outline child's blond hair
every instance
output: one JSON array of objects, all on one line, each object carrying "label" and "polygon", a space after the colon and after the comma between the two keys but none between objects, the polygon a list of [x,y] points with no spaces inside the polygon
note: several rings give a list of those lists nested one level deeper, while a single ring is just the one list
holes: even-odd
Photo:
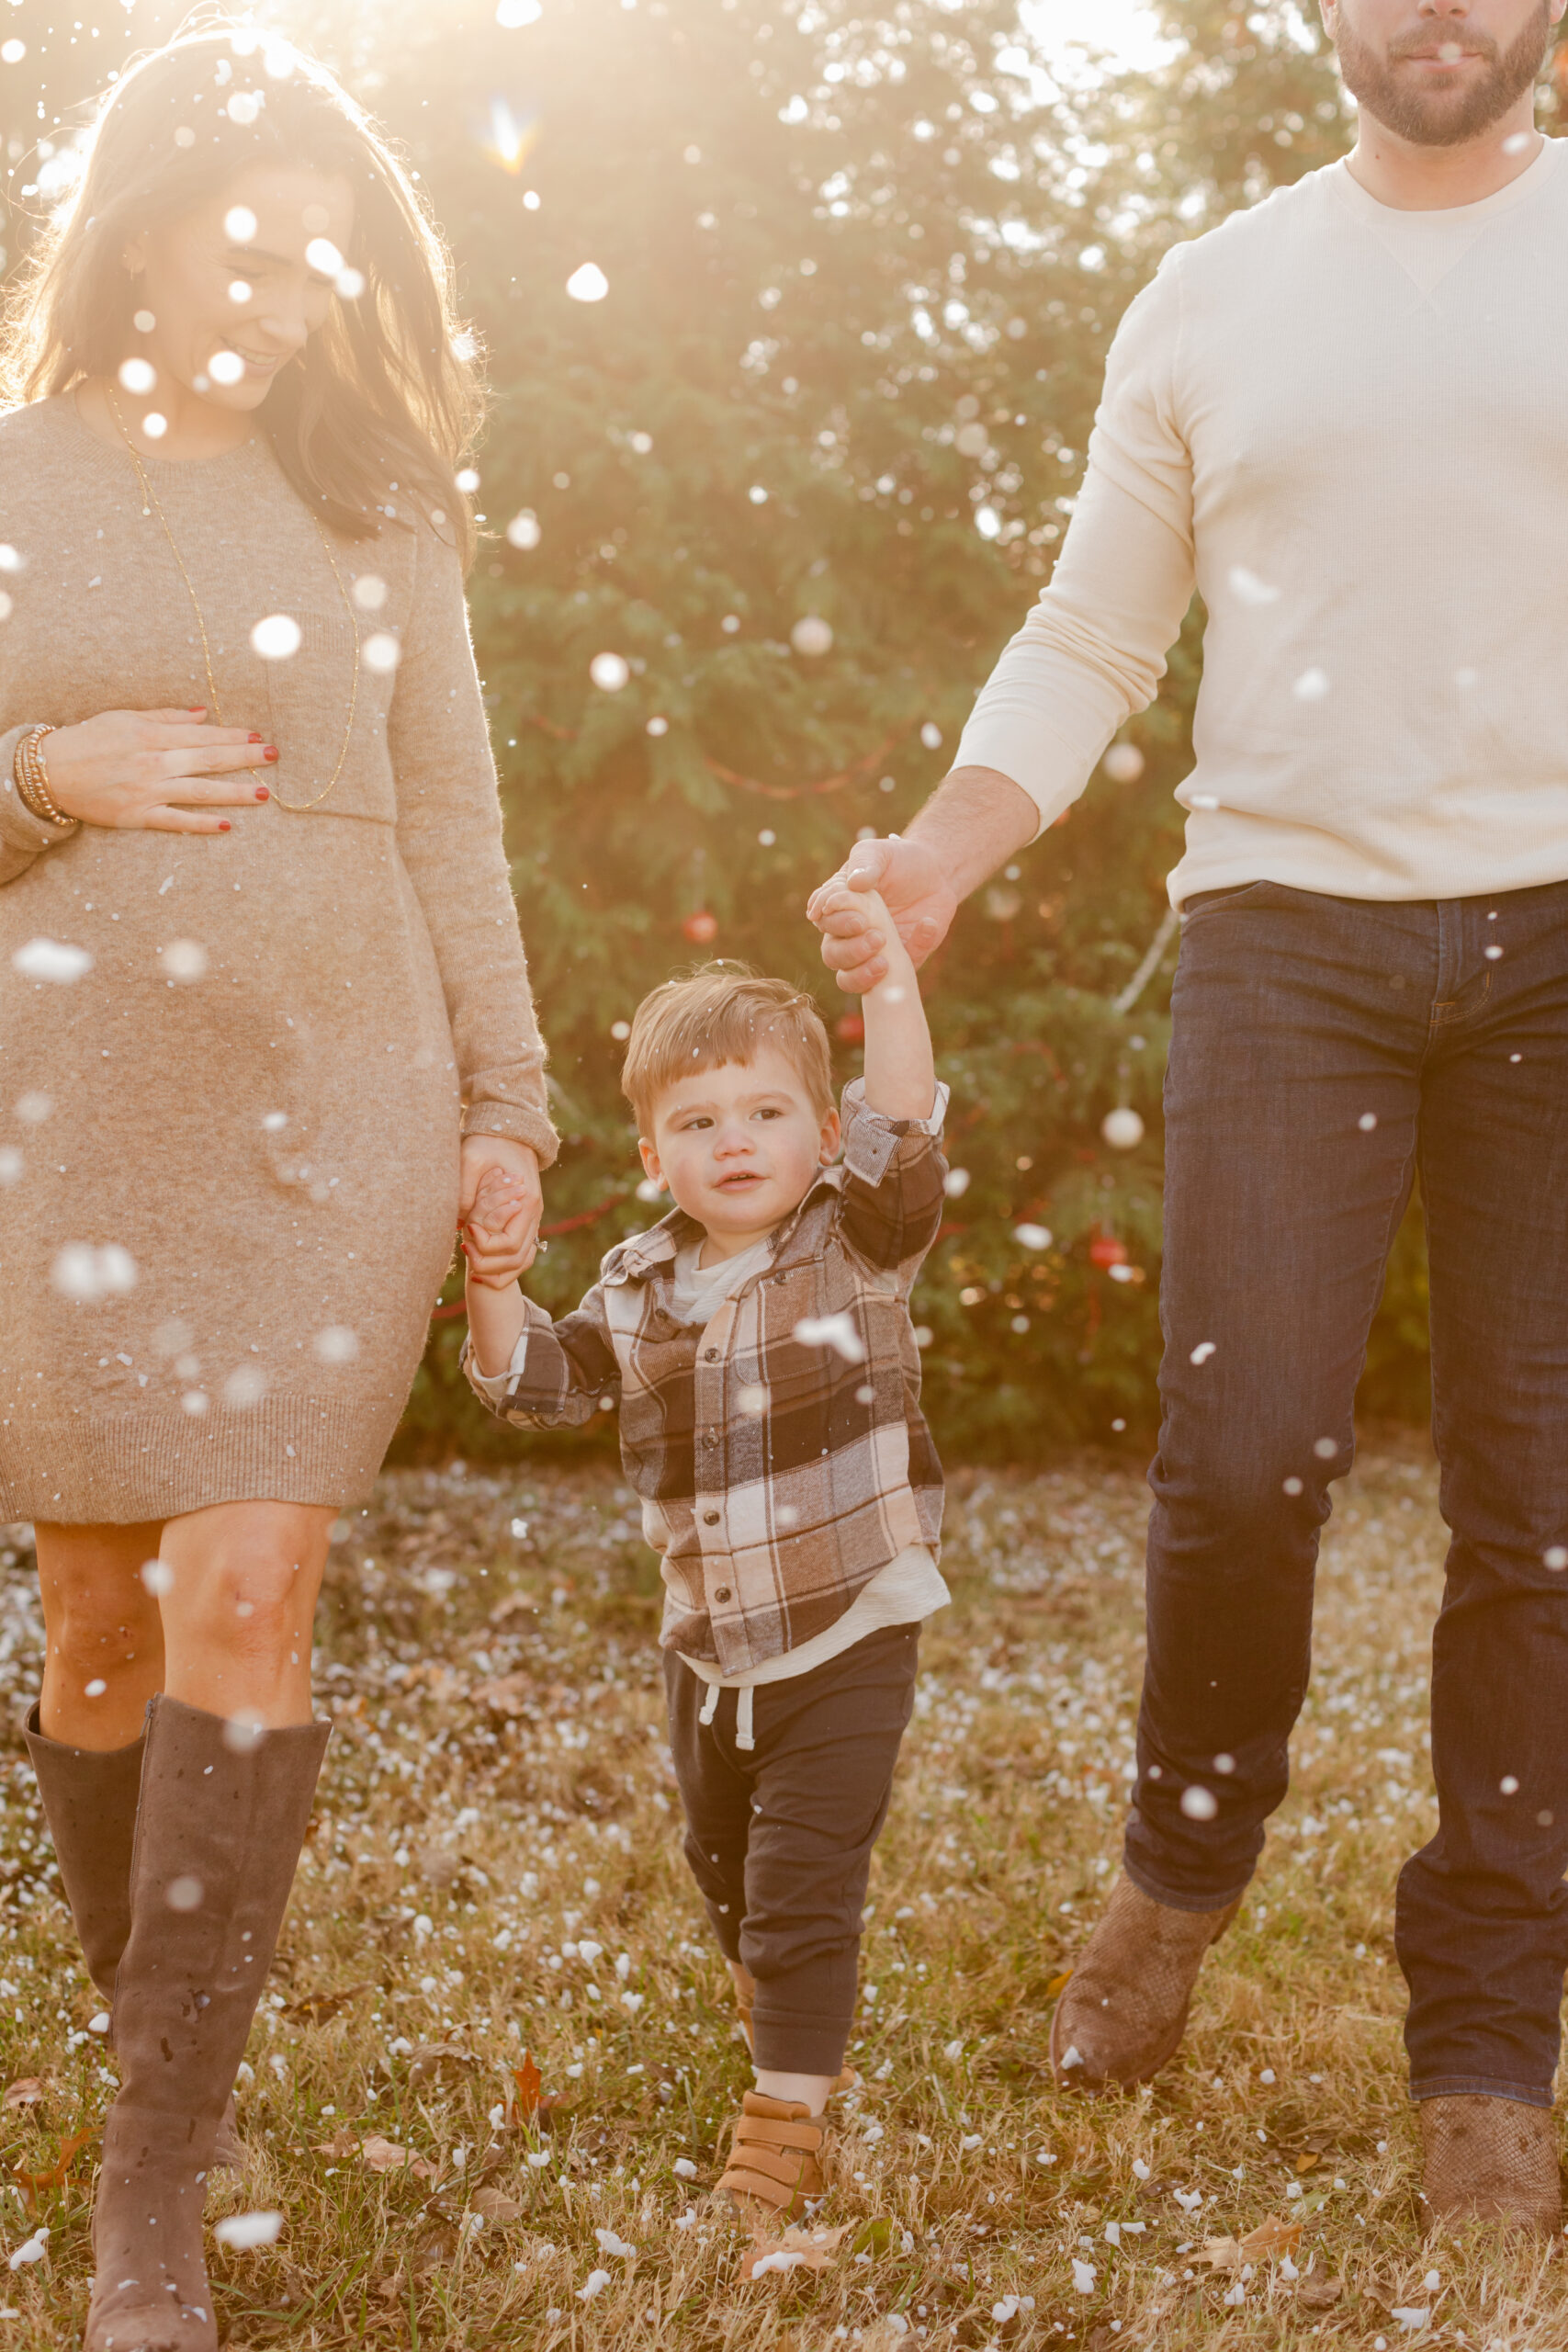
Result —
[{"label": "child's blond hair", "polygon": [[650,1137],[658,1099],[680,1079],[696,1071],[751,1062],[761,1046],[773,1046],[791,1062],[818,1115],[825,1118],[832,1104],[830,1051],[825,1024],[814,999],[784,981],[762,976],[737,962],[718,961],[663,984],[643,1000],[635,1015],[622,1073],[622,1091],[631,1102],[640,1135]]}]

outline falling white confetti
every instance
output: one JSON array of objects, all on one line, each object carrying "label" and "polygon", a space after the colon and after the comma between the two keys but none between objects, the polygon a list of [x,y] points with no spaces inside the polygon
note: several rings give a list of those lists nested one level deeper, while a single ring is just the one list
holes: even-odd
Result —
[{"label": "falling white confetti", "polygon": [[1042,1225],[1025,1222],[1013,1228],[1013,1238],[1023,1248],[1032,1251],[1042,1251],[1050,1248],[1054,1238],[1051,1228]]},{"label": "falling white confetti", "polygon": [[943,1192],[947,1197],[954,1199],[961,1198],[967,1190],[971,1182],[971,1171],[960,1167],[950,1168],[943,1181]]},{"label": "falling white confetti", "polygon": [[331,1364],[341,1364],[355,1362],[359,1355],[359,1340],[355,1331],[347,1326],[336,1325],[324,1328],[316,1334],[314,1343],[315,1353],[321,1362]]},{"label": "falling white confetti", "polygon": [[172,1567],[161,1558],[154,1557],[144,1563],[140,1572],[141,1579],[147,1592],[154,1598],[162,1598],[174,1589],[175,1577]]},{"label": "falling white confetti", "polygon": [[45,2256],[50,2231],[48,2225],[40,2225],[34,2233],[13,2251],[8,2258],[8,2267],[14,2272],[40,2261]]},{"label": "falling white confetti", "polygon": [[1107,777],[1112,782],[1124,785],[1137,782],[1144,774],[1145,765],[1145,755],[1137,746],[1130,743],[1113,744],[1105,753],[1102,764]]},{"label": "falling white confetti", "polygon": [[498,0],[495,15],[496,22],[505,29],[522,28],[539,20],[543,13],[541,0]]},{"label": "falling white confetti", "polygon": [[240,127],[248,127],[255,122],[260,112],[261,101],[259,95],[249,91],[235,91],[228,99],[225,110],[231,120]]},{"label": "falling white confetti", "polygon": [[139,356],[132,356],[122,362],[118,371],[118,380],[123,389],[131,395],[139,397],[151,393],[157,380],[155,369],[146,359]]},{"label": "falling white confetti", "polygon": [[387,602],[388,589],[385,580],[374,573],[367,573],[355,580],[352,592],[354,602],[359,609],[368,612],[378,612]]},{"label": "falling white confetti", "polygon": [[1190,1351],[1190,1360],[1194,1366],[1201,1366],[1208,1362],[1217,1351],[1216,1342],[1203,1341],[1197,1346]]},{"label": "falling white confetti", "polygon": [[1330,691],[1330,682],[1325,672],[1319,668],[1314,667],[1307,670],[1297,678],[1292,689],[1295,698],[1303,703],[1316,702],[1325,698]]},{"label": "falling white confetti", "polygon": [[1080,2294],[1088,2294],[1093,2291],[1098,2274],[1095,2266],[1078,2257],[1074,2257],[1071,2264],[1073,2287]]},{"label": "falling white confetti", "polygon": [[608,281],[603,270],[595,264],[585,263],[573,272],[566,282],[566,291],[570,298],[581,303],[595,303],[604,299],[609,290]]},{"label": "falling white confetti", "polygon": [[808,1347],[829,1346],[848,1363],[856,1364],[865,1361],[866,1350],[849,1314],[841,1311],[819,1317],[802,1317],[793,1326],[793,1336],[801,1344]]},{"label": "falling white confetti", "polygon": [[258,1366],[243,1363],[228,1375],[223,1387],[223,1401],[231,1408],[247,1408],[259,1402],[265,1393],[265,1377]]},{"label": "falling white confetti", "polygon": [[243,246],[253,243],[257,232],[257,220],[253,210],[242,205],[235,205],[226,211],[223,223],[225,234],[232,244]]},{"label": "falling white confetti", "polygon": [[107,1694],[107,1683],[101,1678],[95,1678],[84,1686],[85,1697],[97,1698]]},{"label": "falling white confetti", "polygon": [[790,641],[796,653],[808,658],[821,658],[830,651],[834,641],[834,633],[829,622],[818,615],[805,615],[795,621],[790,631]]},{"label": "falling white confetti", "polygon": [[1368,1112],[1359,1117],[1358,1125],[1360,1131],[1368,1133],[1374,1131],[1378,1124],[1377,1114]]},{"label": "falling white confetti", "polygon": [[88,950],[45,936],[36,936],[14,951],[11,959],[14,969],[27,978],[61,984],[73,983],[93,968],[94,958]]},{"label": "falling white confetti", "polygon": [[346,266],[338,272],[334,279],[334,289],[340,298],[345,300],[354,300],[363,294],[367,282],[362,272],[355,268]]},{"label": "falling white confetti", "polygon": [[164,1900],[169,1908],[179,1913],[188,1913],[197,1909],[202,1902],[204,1892],[202,1882],[193,1875],[180,1875],[172,1880],[165,1888]]},{"label": "falling white confetti", "polygon": [[1390,2316],[1407,2333],[1416,2333],[1429,2326],[1432,2312],[1429,2307],[1392,2307]]},{"label": "falling white confetti", "polygon": [[596,2298],[612,2281],[612,2274],[601,2268],[596,2268],[591,2272],[583,2286],[577,2290],[577,2299],[587,2302]]},{"label": "falling white confetti", "polygon": [[10,1185],[19,1182],[24,1172],[25,1163],[23,1154],[13,1146],[0,1147],[0,1185]]},{"label": "falling white confetti", "polygon": [[595,2231],[596,2243],[603,2253],[620,2259],[635,2259],[637,2248],[618,2236],[613,2229],[600,2228]]},{"label": "falling white confetti", "polygon": [[284,2216],[280,2211],[254,2211],[220,2220],[215,2225],[214,2234],[220,2243],[239,2250],[247,2250],[276,2243],[283,2229]]},{"label": "falling white confetti", "polygon": [[919,730],[919,739],[923,747],[929,750],[935,750],[941,747],[943,740],[942,729],[932,721],[924,722]]},{"label": "falling white confetti", "polygon": [[1184,1815],[1196,1821],[1209,1821],[1216,1816],[1218,1809],[1215,1798],[1208,1790],[1194,1784],[1184,1791],[1180,1800],[1180,1809]]},{"label": "falling white confetti", "polygon": [[170,943],[163,951],[163,968],[170,978],[182,982],[192,982],[203,978],[209,968],[209,956],[204,946],[195,941],[180,939]]},{"label": "falling white confetti", "polygon": [[254,650],[263,660],[273,661],[289,658],[298,650],[302,639],[302,632],[299,624],[291,616],[277,613],[266,616],[256,623],[251,633],[251,642]]},{"label": "falling white confetti", "polygon": [[400,656],[400,640],[389,631],[377,631],[366,639],[363,648],[363,658],[367,667],[378,674],[389,674],[397,668]]},{"label": "falling white confetti", "polygon": [[262,1743],[265,1733],[265,1725],[259,1717],[250,1713],[225,1720],[221,1736],[225,1746],[233,1753],[243,1755],[253,1753]]},{"label": "falling white confetti", "polygon": [[1269,583],[1246,567],[1235,566],[1228,574],[1230,588],[1241,602],[1254,607],[1269,605],[1278,601],[1281,593],[1279,587]]},{"label": "falling white confetti", "polygon": [[760,2256],[752,2263],[751,2275],[755,2277],[772,2272],[785,2273],[803,2265],[806,2259],[804,2252],[782,2248]]},{"label": "falling white confetti", "polygon": [[68,1298],[80,1303],[89,1303],[109,1295],[124,1295],[135,1287],[138,1276],[134,1260],[121,1245],[110,1244],[97,1250],[87,1244],[68,1244],[56,1254],[50,1275],[53,1286]]},{"label": "falling white confetti", "polygon": [[245,363],[239,353],[226,348],[220,348],[211,355],[208,363],[208,373],[212,380],[220,385],[231,387],[241,382],[244,375]]},{"label": "falling white confetti", "polygon": [[1557,1545],[1549,1548],[1543,1555],[1543,1563],[1550,1571],[1561,1571],[1568,1568],[1568,1547]]},{"label": "falling white confetti", "polygon": [[321,236],[312,239],[306,246],[306,260],[311,269],[325,277],[334,278],[344,267],[344,257],[330,239]]},{"label": "falling white confetti", "polygon": [[624,657],[613,651],[603,651],[593,657],[590,664],[590,676],[594,685],[605,693],[620,692],[627,684],[630,676],[629,665]]},{"label": "falling white confetti", "polygon": [[539,546],[542,535],[537,516],[532,510],[524,509],[513,517],[506,526],[505,536],[510,545],[521,550],[530,551]]}]

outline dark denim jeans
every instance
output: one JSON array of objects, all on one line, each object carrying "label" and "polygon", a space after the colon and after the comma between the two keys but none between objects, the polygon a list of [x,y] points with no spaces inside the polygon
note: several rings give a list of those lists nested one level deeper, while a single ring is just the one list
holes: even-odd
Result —
[{"label": "dark denim jeans", "polygon": [[1199,898],[1183,928],[1168,1076],[1161,1430],[1148,1550],[1148,1650],[1126,1869],[1155,1899],[1196,1912],[1224,1907],[1247,1883],[1288,1780],[1288,1740],[1308,1682],[1314,1562],[1331,1483],[1351,1465],[1353,1398],[1393,1238],[1418,1170],[1429,1242],[1434,1418],[1442,1510],[1452,1537],[1433,1647],[1431,1744],[1440,1827],[1399,1876],[1394,1940],[1410,1995],[1406,2036],[1414,2097],[1475,2091],[1550,2106],[1568,1939],[1568,882],[1488,898],[1388,904],[1343,899],[1265,883]]}]

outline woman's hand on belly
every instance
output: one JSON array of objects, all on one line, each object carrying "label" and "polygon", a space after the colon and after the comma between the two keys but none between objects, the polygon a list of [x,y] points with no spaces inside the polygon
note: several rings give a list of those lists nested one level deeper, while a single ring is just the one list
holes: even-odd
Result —
[{"label": "woman's hand on belly", "polygon": [[[472,1133],[461,1140],[459,1229],[469,1265],[479,1281],[502,1288],[533,1264],[543,1204],[538,1159],[531,1147],[509,1137]],[[471,1218],[480,1182],[492,1169],[504,1180],[507,1194],[514,1203],[505,1225],[498,1231],[472,1226]]]},{"label": "woman's hand on belly", "polygon": [[227,819],[200,811],[266,800],[270,789],[255,781],[254,771],[275,763],[277,752],[252,729],[208,726],[200,710],[110,711],[44,736],[39,746],[51,798],[64,816],[104,828],[209,833],[229,830]]}]

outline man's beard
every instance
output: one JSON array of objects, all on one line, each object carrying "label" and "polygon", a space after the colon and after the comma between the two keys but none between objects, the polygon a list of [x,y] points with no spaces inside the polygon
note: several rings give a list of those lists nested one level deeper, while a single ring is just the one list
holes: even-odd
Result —
[{"label": "man's beard", "polygon": [[1360,39],[1342,9],[1337,51],[1342,81],[1362,107],[1385,128],[1412,144],[1433,147],[1458,145],[1477,138],[1502,118],[1538,79],[1551,35],[1550,6],[1542,0],[1539,15],[1504,52],[1487,34],[1461,26],[1450,27],[1448,34],[1480,57],[1489,70],[1473,82],[1459,103],[1450,93],[1424,92],[1402,78],[1395,70],[1401,58],[1427,48],[1435,35],[1430,28],[1392,45],[1386,59]]}]

